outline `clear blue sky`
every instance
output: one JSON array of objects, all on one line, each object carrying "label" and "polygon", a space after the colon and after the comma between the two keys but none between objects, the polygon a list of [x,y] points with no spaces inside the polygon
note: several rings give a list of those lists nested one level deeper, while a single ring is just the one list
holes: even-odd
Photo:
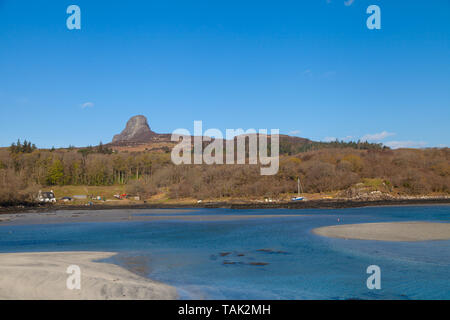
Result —
[{"label": "clear blue sky", "polygon": [[[450,4],[449,0],[423,1],[338,0],[280,1],[210,1],[80,1],[34,1],[0,0],[0,146],[6,146],[18,138],[30,140],[41,147],[96,144],[100,141],[108,142],[123,129],[128,118],[137,114],[147,115],[152,130],[168,134],[178,127],[193,130],[193,120],[203,120],[204,129],[211,128],[279,128],[281,133],[291,134],[317,140],[336,138],[356,139],[364,137],[394,146],[450,146]],[[66,26],[66,7],[76,3],[81,9],[81,30],[68,30]],[[366,26],[366,9],[371,3],[381,7],[381,30],[369,30]]]}]

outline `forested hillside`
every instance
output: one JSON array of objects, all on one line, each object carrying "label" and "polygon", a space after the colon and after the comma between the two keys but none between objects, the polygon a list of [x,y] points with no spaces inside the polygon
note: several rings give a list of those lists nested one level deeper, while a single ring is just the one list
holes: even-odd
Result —
[{"label": "forested hillside", "polygon": [[115,152],[107,146],[100,145],[96,147],[41,150],[28,143],[0,149],[0,203],[10,203],[33,200],[38,190],[49,186],[76,185],[99,186],[125,185],[129,192],[146,197],[163,192],[173,199],[190,197],[200,199],[229,197],[244,198],[278,197],[283,194],[294,193],[297,187],[296,180],[300,177],[305,192],[310,193],[351,190],[355,185],[362,184],[386,193],[406,195],[439,194],[450,194],[450,149],[409,149],[391,150],[378,145],[334,142],[326,144],[307,142],[298,145],[281,142],[280,168],[278,174],[271,176],[261,176],[258,165],[173,165],[170,158],[170,150],[155,152],[148,151],[130,152]]}]

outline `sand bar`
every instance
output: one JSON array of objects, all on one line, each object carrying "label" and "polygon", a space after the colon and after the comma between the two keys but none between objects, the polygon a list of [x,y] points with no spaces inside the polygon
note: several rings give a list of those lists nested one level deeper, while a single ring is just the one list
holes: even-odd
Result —
[{"label": "sand bar", "polygon": [[450,239],[450,223],[411,222],[392,222],[388,223],[375,223],[353,224],[330,226],[313,229],[313,232],[319,235],[328,237],[350,239],[369,240],[392,241],[415,241],[438,240],[446,240]]},{"label": "sand bar", "polygon": [[[56,299],[73,300],[136,299],[177,299],[177,294],[175,288],[137,275],[114,264],[92,261],[95,260],[108,258],[116,254],[107,252],[39,252],[35,253],[0,253],[0,299],[19,299],[32,300],[39,299],[52,300]],[[69,265],[79,265],[81,272],[81,290],[68,290],[66,283],[70,274],[65,273]]]},{"label": "sand bar", "polygon": [[[274,215],[268,214],[204,214],[201,213],[193,214],[191,210],[167,209],[163,210],[155,209],[137,209],[131,210],[121,209],[113,210],[60,210],[52,212],[33,212],[13,214],[4,214],[0,215],[0,226],[9,225],[51,224],[58,223],[97,222],[145,221],[167,221],[171,220],[186,221],[225,221],[242,220],[266,218],[296,217],[302,216],[298,214],[278,214]],[[179,213],[185,213],[184,215]]]}]

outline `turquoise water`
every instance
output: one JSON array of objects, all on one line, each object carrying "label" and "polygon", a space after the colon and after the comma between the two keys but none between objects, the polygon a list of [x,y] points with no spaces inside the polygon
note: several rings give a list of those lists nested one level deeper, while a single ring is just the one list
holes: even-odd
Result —
[{"label": "turquoise water", "polygon": [[[315,235],[310,231],[317,227],[337,224],[337,218],[343,223],[406,221],[423,221],[450,222],[450,206],[404,206],[343,209],[319,209],[297,210],[278,209],[266,210],[201,209],[183,215],[212,214],[299,214],[293,217],[257,218],[246,220],[197,222],[193,221],[165,221],[98,223],[80,223],[44,225],[0,226],[0,252],[85,250],[114,251],[120,253],[109,260],[137,272],[142,272],[149,277],[175,286],[183,299],[450,299],[450,241],[396,242],[332,239]],[[366,285],[366,267],[376,264],[381,268],[381,290],[369,290]]]}]

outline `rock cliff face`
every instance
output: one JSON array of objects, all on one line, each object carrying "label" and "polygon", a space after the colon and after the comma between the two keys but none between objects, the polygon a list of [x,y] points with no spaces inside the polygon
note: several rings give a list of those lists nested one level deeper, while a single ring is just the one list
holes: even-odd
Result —
[{"label": "rock cliff face", "polygon": [[150,140],[157,135],[155,132],[151,131],[146,117],[142,115],[137,115],[129,119],[124,130],[119,134],[114,136],[112,141],[113,143],[120,142],[146,142]]}]

